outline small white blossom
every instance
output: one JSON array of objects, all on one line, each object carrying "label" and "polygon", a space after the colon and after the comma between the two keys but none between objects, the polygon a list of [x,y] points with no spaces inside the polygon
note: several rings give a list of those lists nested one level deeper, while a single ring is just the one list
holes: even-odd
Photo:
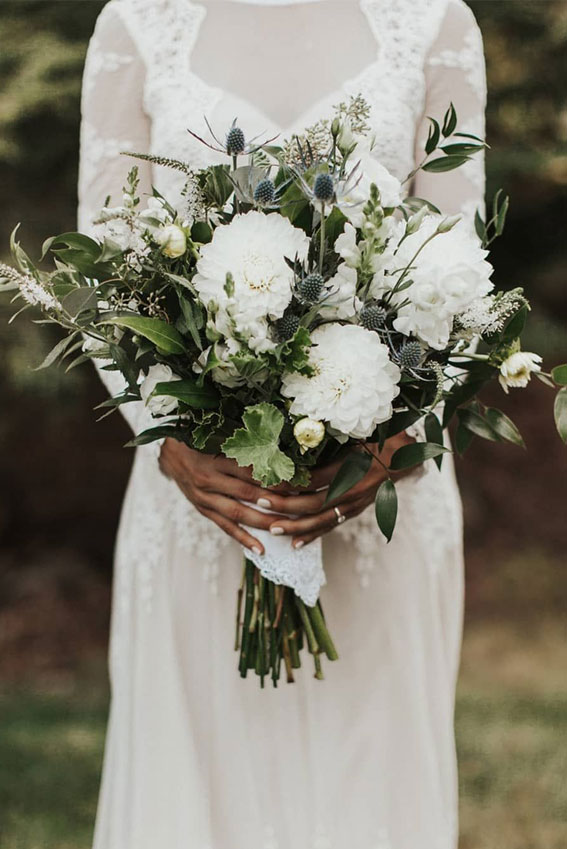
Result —
[{"label": "small white blossom", "polygon": [[[225,343],[219,342],[215,343],[214,350],[217,358],[221,363],[210,371],[211,375],[214,381],[219,384],[231,388],[235,388],[246,382],[229,358],[240,351],[242,346],[236,339],[228,338]],[[193,366],[194,373],[201,374],[206,365],[212,346],[203,351]]]},{"label": "small white blossom", "polygon": [[296,440],[300,447],[301,453],[305,453],[308,449],[318,447],[324,439],[325,433],[325,427],[322,421],[306,417],[301,419],[295,424],[293,432]]},{"label": "small white blossom", "polygon": [[163,254],[169,258],[173,259],[178,258],[184,255],[187,249],[187,238],[183,229],[179,226],[175,224],[169,224],[158,231],[155,236],[157,242],[160,246]]},{"label": "small white blossom", "polygon": [[152,394],[158,383],[171,381],[180,379],[172,370],[169,366],[162,364],[158,364],[149,367],[147,375],[142,382],[140,386],[140,395],[146,406],[152,415],[168,415],[174,412],[178,406],[178,400],[170,396]]},{"label": "small white blossom", "polygon": [[309,353],[309,362],[315,371],[311,377],[294,372],[284,374],[282,382],[282,394],[292,400],[289,413],[328,422],[340,442],[349,437],[363,439],[371,435],[377,424],[388,420],[392,414],[392,401],[399,393],[400,369],[390,361],[388,350],[376,334],[357,325],[344,325],[329,323],[316,329],[311,335],[313,345]]},{"label": "small white blossom", "polygon": [[46,310],[54,310],[58,309],[60,305],[54,296],[50,293],[30,275],[23,275],[18,282],[20,294],[29,305],[38,306]]},{"label": "small white blossom", "polygon": [[383,208],[390,208],[399,206],[403,199],[403,193],[400,181],[394,176],[378,161],[369,148],[357,145],[353,156],[359,160],[356,171],[352,177],[337,187],[337,205],[354,226],[358,228],[364,224],[364,206],[370,197],[371,184],[375,184],[380,192],[380,202]]},{"label": "small white blossom", "polygon": [[542,357],[536,354],[527,352],[517,351],[509,356],[500,366],[499,383],[507,394],[510,388],[523,388],[527,386],[533,373],[541,372]]},{"label": "small white blossom", "polygon": [[344,260],[347,266],[355,269],[360,266],[361,258],[361,251],[356,242],[356,232],[355,228],[351,223],[347,222],[342,233],[337,238],[334,245],[335,252]]},{"label": "small white blossom", "polygon": [[327,320],[332,318],[339,319],[345,319],[352,318],[358,311],[361,305],[359,300],[356,296],[357,278],[357,273],[355,269],[350,267],[345,263],[340,263],[335,275],[327,281],[326,286],[330,293],[324,299],[321,304],[321,314]]}]

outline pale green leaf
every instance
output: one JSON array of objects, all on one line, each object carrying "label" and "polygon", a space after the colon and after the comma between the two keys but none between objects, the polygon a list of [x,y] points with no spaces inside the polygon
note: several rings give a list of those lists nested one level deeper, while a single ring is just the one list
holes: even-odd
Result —
[{"label": "pale green leaf", "polygon": [[239,429],[223,443],[222,450],[227,457],[235,459],[239,466],[244,467],[253,466],[253,477],[264,486],[272,486],[292,479],[295,471],[295,464],[279,449],[279,439],[284,423],[284,416],[274,405],[262,403],[245,409],[243,416],[244,427]]}]

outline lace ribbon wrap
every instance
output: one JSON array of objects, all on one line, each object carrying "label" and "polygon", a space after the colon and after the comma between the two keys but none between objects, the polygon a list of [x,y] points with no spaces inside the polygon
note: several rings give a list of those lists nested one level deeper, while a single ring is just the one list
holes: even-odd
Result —
[{"label": "lace ribbon wrap", "polygon": [[[259,554],[249,549],[244,549],[245,556],[259,569],[262,576],[276,584],[292,588],[298,597],[309,607],[313,607],[317,602],[321,588],[325,585],[326,579],[323,565],[322,538],[312,541],[308,546],[298,549],[293,548],[291,536],[273,536],[269,531],[243,526],[263,544],[265,553]],[[245,502],[249,506],[266,514],[272,511],[262,509],[256,505]]]}]

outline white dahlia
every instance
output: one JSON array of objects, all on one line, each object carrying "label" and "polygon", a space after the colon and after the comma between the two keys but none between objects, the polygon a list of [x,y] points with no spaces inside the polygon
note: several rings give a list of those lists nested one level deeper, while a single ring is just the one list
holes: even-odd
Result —
[{"label": "white dahlia", "polygon": [[440,350],[447,345],[455,316],[463,312],[477,299],[488,294],[494,288],[490,279],[493,269],[486,259],[488,253],[464,223],[460,222],[447,232],[433,236],[442,220],[438,215],[427,215],[417,231],[403,239],[393,251],[390,244],[382,258],[382,267],[377,273],[372,286],[372,295],[378,297],[393,286],[400,275],[400,270],[412,265],[405,279],[413,281],[411,286],[394,297],[393,304],[401,306],[393,326],[401,333],[413,335],[432,348]]},{"label": "white dahlia", "polygon": [[293,372],[284,374],[282,384],[282,394],[286,397],[293,399],[290,408],[291,414],[328,422],[332,430],[338,435],[360,439],[367,438],[374,430],[376,425],[389,419],[392,414],[392,401],[399,393],[400,369],[389,360],[387,347],[383,345],[377,335],[357,325],[341,325],[332,323],[321,326],[311,334],[313,346],[310,350],[309,361],[315,373],[310,377]]},{"label": "white dahlia", "polygon": [[[294,274],[284,258],[305,260],[310,242],[303,231],[292,226],[288,219],[276,214],[267,215],[256,210],[235,217],[230,224],[216,228],[211,242],[201,248],[195,276],[193,282],[201,299],[215,316],[215,324],[223,335],[230,335],[230,327],[245,337],[254,348],[254,335],[259,333],[264,346],[267,332],[267,320],[281,318],[292,297]],[[235,289],[227,291],[226,284],[227,274],[232,274]]]}]

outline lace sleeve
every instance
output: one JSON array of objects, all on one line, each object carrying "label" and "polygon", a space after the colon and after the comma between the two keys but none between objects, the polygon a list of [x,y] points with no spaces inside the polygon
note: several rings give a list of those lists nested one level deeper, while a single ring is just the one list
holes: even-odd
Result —
[{"label": "lace sleeve", "polygon": [[[426,100],[424,112],[416,137],[416,163],[422,160],[429,127],[428,115],[439,120],[443,116],[450,103],[454,103],[458,115],[460,131],[484,137],[485,128],[486,80],[482,35],[472,12],[462,0],[450,0],[441,28],[428,54],[425,65],[426,85]],[[414,194],[431,200],[446,214],[461,213],[472,225],[477,208],[484,214],[485,171],[483,153],[474,156],[471,161],[457,170],[443,174],[418,173],[413,190]]]},{"label": "lace sleeve", "polygon": [[[91,232],[93,219],[103,206],[107,197],[111,196],[113,204],[120,205],[126,175],[133,162],[120,155],[123,150],[148,151],[150,141],[150,122],[143,108],[143,95],[145,75],[144,63],[117,9],[116,0],[111,0],[99,17],[88,49],[83,78],[80,151],[78,225],[82,232]],[[152,426],[153,420],[140,401],[120,406],[121,411],[135,433]],[[98,372],[110,394],[116,395],[123,391],[125,383],[119,372],[102,370],[101,363],[96,363]],[[149,165],[139,163],[141,193],[151,192],[151,174]]]}]

